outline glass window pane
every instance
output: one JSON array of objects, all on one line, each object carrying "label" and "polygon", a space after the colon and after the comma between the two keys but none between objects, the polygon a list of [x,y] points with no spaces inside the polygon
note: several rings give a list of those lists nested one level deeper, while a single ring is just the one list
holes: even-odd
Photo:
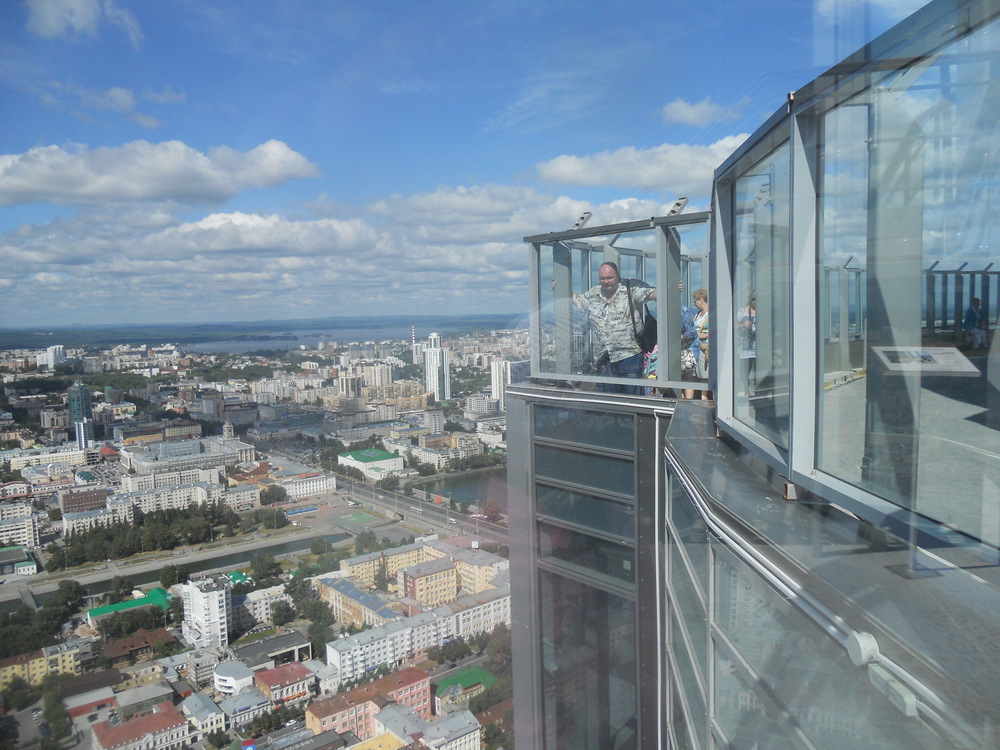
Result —
[{"label": "glass window pane", "polygon": [[996,293],[1000,262],[995,236],[1000,229],[1000,161],[995,156],[997,118],[996,73],[1000,59],[994,22],[922,61],[917,68],[877,72],[860,93],[821,112],[817,161],[820,168],[819,237],[822,264],[832,283],[821,286],[820,311],[840,322],[819,343],[821,370],[817,463],[821,469],[901,506],[912,509],[994,546],[1000,545],[1000,474],[1000,440],[997,377],[988,367],[1000,300]]},{"label": "glass window pane", "polygon": [[736,417],[782,447],[788,446],[789,415],[790,327],[789,304],[790,253],[789,238],[790,214],[790,171],[789,146],[785,143],[734,182],[734,220],[733,261],[736,358],[734,404]]},{"label": "glass window pane", "polygon": [[535,445],[535,470],[537,476],[601,489],[631,497],[634,491],[634,475],[633,464],[631,460],[588,454],[545,446]]},{"label": "glass window pane", "polygon": [[669,543],[670,559],[669,579],[675,596],[670,603],[680,615],[693,648],[695,664],[702,665],[707,662],[708,625],[705,609],[695,590],[694,584],[681,558],[679,547],[672,538]]},{"label": "glass window pane", "polygon": [[633,504],[607,499],[584,493],[536,484],[536,504],[539,513],[564,521],[628,539],[635,539],[635,509]]},{"label": "glass window pane", "polygon": [[[672,669],[673,675],[680,686],[689,709],[690,713],[688,717],[690,724],[702,747],[708,747],[708,728],[706,702],[703,691],[695,675],[691,660],[683,641],[675,637],[671,639]],[[673,633],[677,634],[677,613],[673,609],[671,622]]]},{"label": "glass window pane", "polygon": [[540,573],[541,654],[543,675],[543,710],[537,718],[542,724],[545,750],[602,750],[606,748],[636,746],[637,705],[634,602],[549,572]]},{"label": "glass window pane", "polygon": [[538,405],[534,409],[534,421],[535,435],[540,438],[545,438],[596,447],[630,452],[634,451],[634,416],[630,414],[620,414],[612,412],[602,412]]},{"label": "glass window pane", "polygon": [[708,542],[708,530],[703,520],[687,496],[679,482],[672,480],[670,486],[671,500],[669,507],[670,520],[676,533],[675,539],[684,549],[696,575],[694,582],[703,597],[707,598],[708,584],[709,551]]},{"label": "glass window pane", "polygon": [[584,572],[608,577],[614,583],[622,583],[633,584],[635,579],[635,550],[633,546],[601,539],[551,524],[538,523],[538,552],[540,557],[555,560],[560,564],[579,569]]}]

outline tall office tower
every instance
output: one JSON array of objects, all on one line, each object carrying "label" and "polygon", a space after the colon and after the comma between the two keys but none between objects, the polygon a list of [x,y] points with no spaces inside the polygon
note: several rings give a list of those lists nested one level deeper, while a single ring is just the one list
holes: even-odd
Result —
[{"label": "tall office tower", "polygon": [[75,431],[77,447],[82,450],[88,448],[93,447],[95,440],[94,422],[90,419],[85,419],[75,423]]},{"label": "tall office tower", "polygon": [[433,394],[436,401],[440,402],[451,398],[450,375],[450,350],[442,348],[429,348],[424,350],[425,386],[428,392]]},{"label": "tall office tower", "polygon": [[92,419],[93,415],[92,410],[92,398],[90,388],[77,380],[67,391],[68,397],[68,406],[71,423],[81,422],[85,419]]},{"label": "tall office tower", "polygon": [[[711,211],[673,214],[586,232],[543,232],[526,238],[532,263],[532,383],[509,386],[506,394],[516,747],[520,750],[656,748],[998,748],[1000,742],[1000,419],[997,372],[1000,250],[982,243],[1000,224],[986,185],[1000,184],[1000,159],[984,158],[980,145],[1000,138],[1000,97],[991,65],[1000,60],[1000,2],[933,1],[827,73],[774,103],[776,112],[714,171]],[[655,280],[660,354],[651,380],[597,375],[593,365],[602,319],[595,316],[577,337],[571,294],[587,292],[600,261],[614,259],[632,277]],[[709,289],[708,378],[684,374],[680,307],[698,287]],[[990,304],[983,328],[963,339],[955,325],[973,297]],[[687,389],[715,394],[712,401],[678,396]],[[985,333],[992,344],[988,354],[972,346]],[[687,351],[703,357],[697,338]]]},{"label": "tall office tower", "polygon": [[435,332],[428,335],[428,348],[441,348],[441,335]]},{"label": "tall office tower", "polygon": [[506,387],[512,383],[523,382],[530,374],[530,361],[520,361],[514,362],[507,360],[491,360],[491,396],[499,402],[499,411],[506,411],[505,397]]},{"label": "tall office tower", "polygon": [[182,626],[182,635],[194,648],[225,648],[229,642],[229,635],[233,626],[231,595],[231,584],[227,576],[221,575],[216,577],[197,580],[182,584],[182,596],[184,608],[184,618]]}]

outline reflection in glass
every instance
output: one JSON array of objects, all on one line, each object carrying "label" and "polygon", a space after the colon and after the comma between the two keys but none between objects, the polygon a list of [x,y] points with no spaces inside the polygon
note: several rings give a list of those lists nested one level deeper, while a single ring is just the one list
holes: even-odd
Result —
[{"label": "reflection in glass", "polygon": [[[752,572],[719,548],[715,559],[716,569],[717,621],[730,641],[782,707],[787,710],[816,748],[839,750],[845,747],[915,748],[944,748],[950,746],[918,719],[906,717],[870,684],[866,670],[853,665],[844,650]],[[720,656],[716,666],[716,707],[731,739],[745,740],[766,738],[766,747],[783,747],[772,734],[777,730],[764,716],[777,714],[773,707],[763,708],[744,683],[733,672],[733,666]]]},{"label": "reflection in glass", "polygon": [[737,418],[783,447],[787,447],[789,424],[789,284],[790,250],[789,242],[790,204],[789,148],[787,142],[761,161],[736,181],[734,188],[734,337],[736,343],[734,408]]},{"label": "reflection in glass", "polygon": [[584,453],[539,445],[535,446],[535,471],[537,476],[600,489],[627,497],[632,497],[634,490],[634,469],[632,460]]},{"label": "reflection in glass", "polygon": [[[1000,302],[1000,259],[995,238],[1000,230],[1000,165],[995,137],[1000,111],[996,72],[1000,63],[994,22],[919,63],[919,68],[881,71],[864,91],[845,101],[816,104],[820,131],[816,162],[820,168],[819,233],[823,280],[819,287],[823,338],[820,344],[821,373],[817,462],[823,470],[904,507],[936,519],[994,547],[1000,545],[1000,370],[1000,357],[993,334]],[[965,324],[974,298],[979,300],[975,326]]]},{"label": "reflection in glass", "polygon": [[579,444],[630,452],[634,451],[634,415],[617,413],[604,411],[600,412],[540,405],[534,407],[534,429],[537,437],[570,442]]},{"label": "reflection in glass", "polygon": [[609,748],[632,750],[637,748],[637,707],[634,610],[634,602],[543,570],[540,574],[540,586],[544,709],[540,716],[545,750],[605,750]]},{"label": "reflection in glass", "polygon": [[676,637],[678,625],[676,610],[671,610],[672,616],[671,621],[673,636],[671,640],[672,665],[675,677],[679,684],[689,711],[688,721],[702,747],[708,747],[707,741],[708,731],[707,711],[704,688],[696,677],[691,658],[682,640]]},{"label": "reflection in glass", "polygon": [[707,617],[705,607],[695,590],[693,582],[681,558],[679,546],[671,539],[669,543],[670,557],[669,578],[674,597],[670,603],[680,614],[693,650],[697,657],[693,660],[699,665],[703,664],[707,652],[708,632]]},{"label": "reflection in glass", "polygon": [[578,569],[582,572],[606,577],[613,583],[626,583],[631,587],[635,580],[635,547],[619,542],[613,542],[550,524],[538,523],[538,553],[541,558],[554,560],[563,565]]},{"label": "reflection in glass", "polygon": [[536,504],[540,514],[588,528],[627,539],[635,539],[635,504],[602,498],[590,494],[536,484]]},{"label": "reflection in glass", "polygon": [[703,598],[707,598],[709,573],[708,531],[705,522],[685,493],[680,483],[671,480],[670,489],[669,519],[676,535],[671,535],[677,544],[682,547],[695,573],[693,583]]}]

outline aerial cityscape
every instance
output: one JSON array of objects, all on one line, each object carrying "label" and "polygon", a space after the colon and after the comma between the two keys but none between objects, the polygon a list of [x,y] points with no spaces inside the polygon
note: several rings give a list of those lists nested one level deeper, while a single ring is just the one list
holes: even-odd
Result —
[{"label": "aerial cityscape", "polygon": [[[414,327],[410,339],[340,342],[321,337],[316,346],[232,354],[200,354],[172,344],[0,351],[4,388],[0,419],[0,545],[0,601],[5,635],[0,680],[14,710],[33,708],[40,740],[83,742],[110,748],[149,733],[170,746],[206,742],[221,748],[235,739],[273,734],[368,739],[394,732],[401,742],[415,732],[463,747],[498,744],[511,732],[510,584],[507,564],[504,395],[507,384],[527,376],[528,331],[499,330],[417,339]],[[282,341],[281,335],[252,337],[255,348]],[[358,701],[370,701],[362,717],[347,709]],[[52,702],[47,691],[60,684],[65,698]],[[26,743],[33,725],[24,724],[18,738]]]},{"label": "aerial cityscape", "polygon": [[1000,748],[1000,299],[999,214],[1000,0],[722,0],[707,4],[423,0],[418,3],[237,0],[8,0],[0,11],[0,750],[808,750]]}]

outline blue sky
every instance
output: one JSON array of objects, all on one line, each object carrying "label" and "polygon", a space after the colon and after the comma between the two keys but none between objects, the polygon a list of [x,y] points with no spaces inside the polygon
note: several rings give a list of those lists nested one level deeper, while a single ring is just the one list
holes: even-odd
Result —
[{"label": "blue sky", "polygon": [[712,171],[797,88],[922,4],[914,0],[772,0],[693,3],[430,0],[417,2],[254,0],[6,0],[0,14],[0,326],[234,321],[369,314],[523,313],[527,306],[525,235],[566,228],[585,210],[595,225],[658,215],[682,194],[690,198],[689,211],[708,207]]}]

